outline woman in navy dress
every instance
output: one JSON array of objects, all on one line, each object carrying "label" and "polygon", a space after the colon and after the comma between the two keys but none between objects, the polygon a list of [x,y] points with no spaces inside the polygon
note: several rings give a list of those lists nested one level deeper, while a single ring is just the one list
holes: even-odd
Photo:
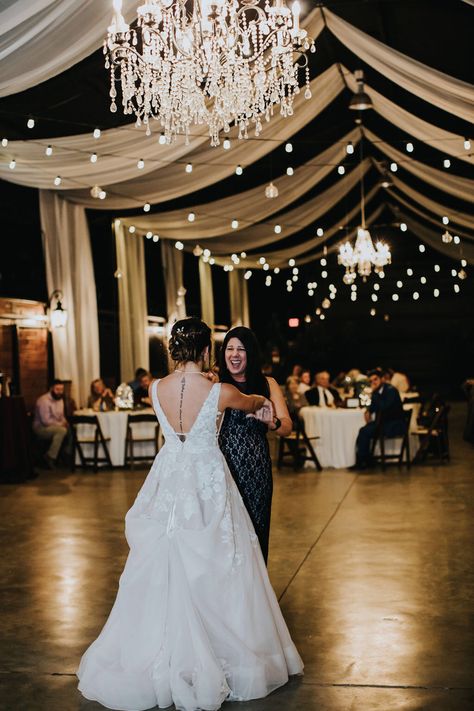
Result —
[{"label": "woman in navy dress", "polygon": [[272,430],[283,436],[289,435],[292,428],[292,422],[280,387],[273,378],[265,377],[261,371],[261,359],[257,339],[251,330],[242,326],[230,330],[225,337],[220,356],[220,381],[235,385],[244,394],[251,393],[260,394],[270,398],[274,406],[274,421],[268,425],[246,415],[237,410],[226,410],[219,436],[219,444],[254,526],[265,561],[268,557],[268,551],[273,483],[272,478],[272,467],[267,438],[267,431]]}]

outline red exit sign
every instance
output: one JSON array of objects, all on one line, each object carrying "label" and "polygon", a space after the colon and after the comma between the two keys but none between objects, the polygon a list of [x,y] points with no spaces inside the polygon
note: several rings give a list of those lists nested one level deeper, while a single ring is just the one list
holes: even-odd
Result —
[{"label": "red exit sign", "polygon": [[292,328],[296,328],[299,326],[300,320],[299,318],[289,318],[288,323],[289,327]]}]

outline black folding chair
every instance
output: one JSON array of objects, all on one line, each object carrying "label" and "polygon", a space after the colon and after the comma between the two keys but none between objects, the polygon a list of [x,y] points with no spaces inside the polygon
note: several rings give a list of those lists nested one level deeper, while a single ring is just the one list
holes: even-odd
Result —
[{"label": "black folding chair", "polygon": [[[404,426],[403,435],[386,437],[384,430],[382,413],[379,413],[376,420],[376,428],[375,435],[372,441],[371,456],[373,462],[381,464],[383,472],[386,468],[386,464],[391,463],[397,463],[399,467],[405,463],[408,470],[411,466],[410,453],[410,444],[409,440],[412,411],[411,410],[404,410]],[[400,450],[392,454],[386,453],[386,440],[401,440]],[[379,454],[374,454],[378,443],[379,447]]]},{"label": "black folding chair", "polygon": [[305,429],[303,420],[298,417],[293,418],[294,426],[292,432],[287,436],[279,438],[279,445],[277,467],[279,469],[286,464],[286,459],[291,457],[293,465],[295,471],[303,467],[306,461],[312,461],[318,471],[322,471],[322,467],[314,449],[312,442],[320,438],[317,436],[308,437]]},{"label": "black folding chair", "polygon": [[420,446],[414,458],[414,463],[420,463],[425,461],[430,454],[442,462],[450,460],[450,451],[448,429],[448,418],[450,407],[445,404],[438,404],[435,408],[431,421],[428,426],[420,425],[414,433],[420,438]]},{"label": "black folding chair", "polygon": [[[79,455],[81,467],[85,469],[89,465],[93,465],[93,471],[96,472],[99,464],[105,464],[109,467],[113,466],[111,461],[107,443],[111,439],[104,437],[97,415],[73,415],[70,419],[72,433],[73,445],[71,464],[71,471],[75,471],[76,465],[76,450]],[[94,428],[92,435],[88,435],[78,436],[78,427],[81,425],[88,425]],[[88,448],[93,447],[93,455],[89,456],[84,453],[84,446]],[[99,458],[99,446],[102,450],[103,456]]]},{"label": "black folding chair", "polygon": [[[159,426],[155,414],[144,414],[128,415],[127,424],[127,429],[125,447],[125,456],[124,460],[125,466],[129,466],[133,471],[135,462],[140,461],[152,461],[155,457],[158,451]],[[134,425],[140,423],[153,423],[154,425],[152,436],[134,436]],[[148,443],[154,445],[153,454],[137,455],[135,453],[134,444]]]}]

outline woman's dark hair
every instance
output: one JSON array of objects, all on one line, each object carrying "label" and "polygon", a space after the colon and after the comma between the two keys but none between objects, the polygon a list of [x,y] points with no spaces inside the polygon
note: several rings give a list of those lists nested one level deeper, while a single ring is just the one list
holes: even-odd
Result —
[{"label": "woman's dark hair", "polygon": [[235,338],[239,339],[242,343],[246,351],[247,359],[246,376],[246,385],[245,392],[249,394],[260,394],[269,397],[270,392],[268,382],[266,378],[262,373],[262,363],[261,354],[258,342],[255,335],[252,330],[243,326],[232,328],[225,336],[220,353],[219,374],[221,382],[235,384],[227,366],[225,356],[226,349],[230,339]]},{"label": "woman's dark hair", "polygon": [[203,352],[206,347],[210,348],[211,342],[211,329],[202,321],[196,317],[191,317],[177,321],[172,328],[168,347],[172,360],[178,363],[190,361],[196,362],[200,360]]}]

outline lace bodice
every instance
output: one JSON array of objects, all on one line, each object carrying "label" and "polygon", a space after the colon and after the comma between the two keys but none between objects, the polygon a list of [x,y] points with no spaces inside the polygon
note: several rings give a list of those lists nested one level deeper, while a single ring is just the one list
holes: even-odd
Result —
[{"label": "lace bodice", "polygon": [[180,441],[179,434],[171,426],[160,404],[157,387],[159,380],[153,382],[152,391],[152,396],[153,406],[165,438],[165,446],[169,449],[174,449],[179,450],[184,447],[187,451],[197,449],[201,450],[213,447],[218,447],[217,437],[218,431],[218,422],[221,414],[218,410],[218,406],[221,383],[215,383],[211,388],[190,430],[186,435],[184,442]]}]

